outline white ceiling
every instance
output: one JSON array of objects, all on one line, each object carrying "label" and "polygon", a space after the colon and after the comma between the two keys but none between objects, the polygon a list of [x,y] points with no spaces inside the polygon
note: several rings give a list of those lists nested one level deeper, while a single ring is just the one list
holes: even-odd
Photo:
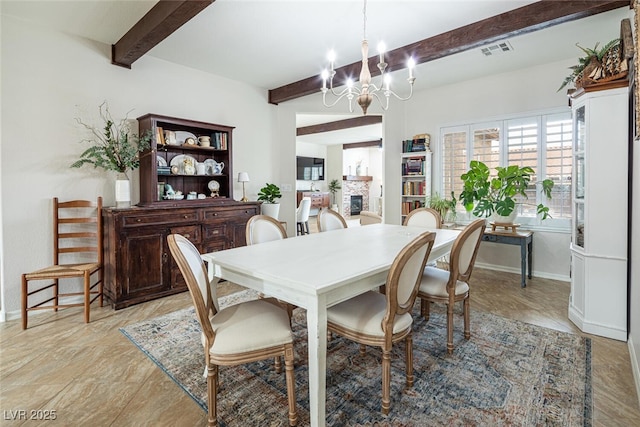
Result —
[{"label": "white ceiling", "polygon": [[[337,52],[336,67],[358,61],[363,33],[362,0],[217,0],[146,54],[267,89],[271,89],[318,74],[326,65],[326,53],[330,48]],[[482,76],[582,56],[575,43],[592,48],[597,42],[604,43],[619,36],[620,20],[630,15],[627,7],[508,39],[515,50],[502,55],[485,57],[476,49],[419,65],[415,70],[417,90]],[[535,2],[526,0],[369,0],[367,6],[367,34],[372,56],[379,41],[383,40],[389,50]],[[15,1],[1,0],[0,12],[24,21],[26,25],[40,25],[108,44],[115,44],[156,2],[144,0],[126,1],[65,1],[55,0],[33,1]],[[305,117],[298,126],[312,124],[321,117]],[[405,79],[406,70],[393,73],[396,80]]]}]

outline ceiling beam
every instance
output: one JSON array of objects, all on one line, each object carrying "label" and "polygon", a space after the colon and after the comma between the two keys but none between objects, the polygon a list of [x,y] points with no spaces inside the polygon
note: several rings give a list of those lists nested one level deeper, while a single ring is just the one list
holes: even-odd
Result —
[{"label": "ceiling beam", "polygon": [[300,136],[319,133],[334,131],[369,125],[381,123],[382,121],[382,116],[364,116],[330,122],[302,127],[297,127],[297,136]]},{"label": "ceiling beam", "polygon": [[161,0],[130,29],[117,43],[112,45],[112,64],[130,69],[133,63],[200,12],[216,0]]},{"label": "ceiling beam", "polygon": [[382,145],[382,139],[377,139],[379,140],[363,141],[364,142],[347,143],[343,144],[343,150],[359,148],[377,147],[381,147]]},{"label": "ceiling beam", "polygon": [[[510,37],[521,35],[619,8],[630,6],[631,0],[616,1],[608,0],[594,0],[571,1],[544,0],[519,8],[389,51],[385,55],[385,59],[388,64],[387,71],[393,71],[405,68],[406,59],[412,56],[418,64],[431,61],[478,47]],[[269,91],[269,103],[275,104],[315,93],[320,93],[321,79],[316,75]],[[336,69],[336,81],[346,81],[348,76],[359,76],[361,61],[359,61]],[[372,76],[381,74],[377,67],[378,56],[369,57],[369,66]]]}]

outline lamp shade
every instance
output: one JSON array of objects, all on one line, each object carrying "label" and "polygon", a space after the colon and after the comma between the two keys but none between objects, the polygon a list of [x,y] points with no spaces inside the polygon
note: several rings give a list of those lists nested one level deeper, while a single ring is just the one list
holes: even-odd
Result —
[{"label": "lamp shade", "polygon": [[238,177],[238,182],[248,182],[250,181],[249,176],[247,172],[239,172]]}]

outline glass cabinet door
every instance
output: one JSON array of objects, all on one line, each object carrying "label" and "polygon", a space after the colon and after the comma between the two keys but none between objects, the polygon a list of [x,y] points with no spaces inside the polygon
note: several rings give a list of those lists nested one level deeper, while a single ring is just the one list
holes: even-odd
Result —
[{"label": "glass cabinet door", "polygon": [[575,110],[574,125],[574,141],[575,141],[573,157],[574,162],[573,187],[574,206],[573,217],[573,244],[584,249],[584,229],[585,223],[584,219],[585,185],[586,165],[585,160],[586,138],[585,105],[579,107]]}]

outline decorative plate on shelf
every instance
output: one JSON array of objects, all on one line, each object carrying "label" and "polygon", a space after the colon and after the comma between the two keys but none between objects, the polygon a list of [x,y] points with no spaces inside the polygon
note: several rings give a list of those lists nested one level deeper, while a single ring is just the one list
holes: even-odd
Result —
[{"label": "decorative plate on shelf", "polygon": [[[197,162],[195,158],[191,156],[187,155],[177,155],[171,160],[170,165],[172,167],[176,166],[178,169],[178,174],[190,175],[194,175]],[[192,169],[188,166],[190,165]]]},{"label": "decorative plate on shelf", "polygon": [[157,166],[167,166],[167,164],[166,160],[162,157],[158,155],[157,158]]},{"label": "decorative plate on shelf", "polygon": [[193,142],[189,143],[192,145],[197,143],[197,139],[196,135],[190,132],[182,131],[176,131],[175,134],[176,138],[176,142],[178,145],[182,145],[186,143],[188,144],[188,140]]},{"label": "decorative plate on shelf", "polygon": [[211,197],[218,197],[219,195],[220,184],[215,180],[212,180],[208,182],[208,187],[211,192]]}]

